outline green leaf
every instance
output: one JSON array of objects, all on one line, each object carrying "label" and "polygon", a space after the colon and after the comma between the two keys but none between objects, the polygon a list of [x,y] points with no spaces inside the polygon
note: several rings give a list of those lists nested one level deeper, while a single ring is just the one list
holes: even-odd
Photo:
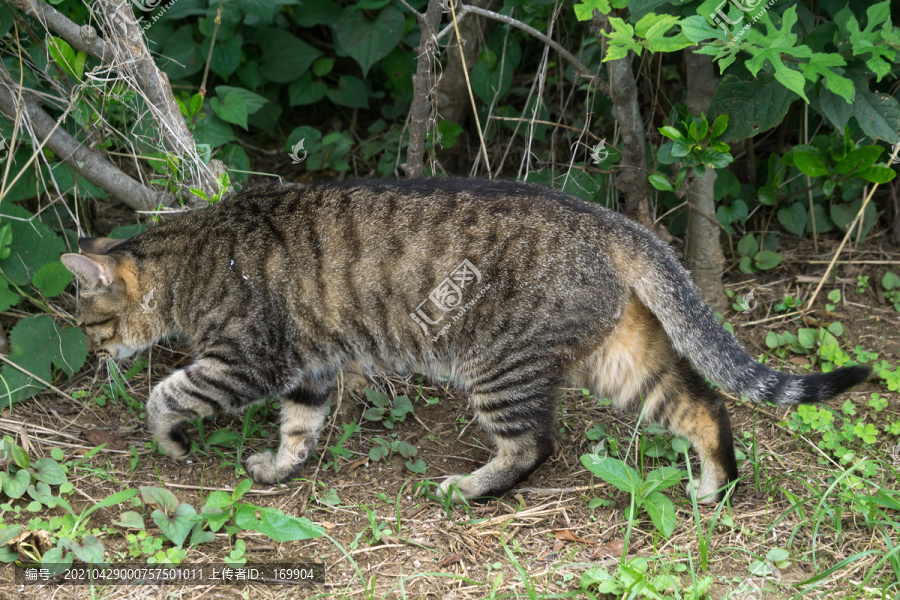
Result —
[{"label": "green leaf", "polygon": [[178,500],[172,492],[163,488],[150,486],[140,486],[139,491],[143,502],[148,505],[155,506],[168,513],[175,511],[178,505]]},{"label": "green leaf", "polygon": [[337,41],[346,52],[361,65],[364,78],[373,64],[386,57],[400,42],[403,37],[405,26],[405,19],[402,13],[392,6],[386,6],[372,22],[364,12],[355,10],[351,7],[345,10],[335,29]]},{"label": "green leaf", "polygon": [[413,405],[409,398],[402,396],[396,397],[393,402],[393,408],[391,412],[393,416],[402,419],[408,414],[413,412]]},{"label": "green leaf", "polygon": [[773,268],[781,262],[782,256],[774,251],[763,250],[758,252],[754,258],[754,263],[756,267],[762,270],[768,270]]},{"label": "green leaf", "polygon": [[14,284],[21,287],[29,284],[37,271],[46,264],[58,261],[61,254],[66,251],[65,244],[55,233],[27,211],[14,204],[5,201],[0,208],[0,217],[14,217],[6,222],[10,229],[12,238],[16,241],[11,247],[11,253],[6,259],[0,260],[0,268],[8,279]]},{"label": "green leaf", "polygon": [[183,543],[193,528],[195,521],[196,511],[189,503],[182,503],[177,506],[174,512],[170,511],[168,513],[156,508],[151,514],[151,517],[160,529],[163,534],[176,546],[181,547]]},{"label": "green leaf", "polygon": [[251,490],[253,483],[253,478],[244,478],[236,487],[232,494],[233,499],[236,501],[238,500]]},{"label": "green leaf", "polygon": [[[900,142],[900,103],[892,97],[886,94],[871,92],[865,78],[861,76],[854,76],[853,79],[856,86],[857,93],[853,103],[849,105],[841,100],[845,107],[850,109],[850,115],[854,117],[865,134],[874,139],[882,139],[891,144]],[[830,114],[825,110],[826,117]],[[839,127],[843,130],[843,124]]]},{"label": "green leaf", "polygon": [[22,533],[24,529],[22,525],[9,525],[4,529],[0,529],[0,547],[6,547],[10,541]]},{"label": "green leaf", "polygon": [[790,232],[798,236],[802,236],[805,230],[809,217],[803,202],[796,202],[788,208],[778,210],[777,217],[780,223]]},{"label": "green leaf", "polygon": [[264,77],[276,83],[287,83],[297,80],[309,70],[311,66],[323,53],[283,29],[277,28],[259,29],[255,38],[260,47],[262,54],[260,69]]},{"label": "green leaf", "polygon": [[405,462],[405,465],[408,470],[414,473],[421,474],[425,474],[427,467],[425,461],[422,459],[418,459],[414,462],[410,461],[409,460]]},{"label": "green leaf", "polygon": [[189,546],[193,548],[201,544],[215,541],[215,533],[209,530],[204,529],[202,522],[195,522],[193,526],[189,542]]},{"label": "green leaf", "polygon": [[42,481],[50,485],[60,485],[66,482],[67,478],[63,469],[56,461],[48,457],[42,457],[36,461],[34,468],[35,477],[38,481]]},{"label": "green leaf", "polygon": [[777,202],[777,196],[771,186],[766,185],[759,188],[757,197],[760,203],[766,206],[775,206]]},{"label": "green leaf", "polygon": [[664,191],[675,192],[675,188],[664,174],[660,173],[651,173],[648,179],[651,185],[658,190]]},{"label": "green leaf", "polygon": [[103,563],[104,557],[104,547],[98,538],[91,533],[84,537],[82,544],[80,544],[74,540],[70,542],[70,547],[76,558],[89,565],[98,564]]},{"label": "green leaf", "polygon": [[709,117],[727,115],[731,126],[722,134],[721,140],[728,143],[755,136],[780,124],[786,115],[791,103],[797,96],[780,84],[768,73],[761,73],[757,79],[752,81],[742,81],[731,75],[726,75],[717,88],[710,105]]},{"label": "green leaf", "polygon": [[0,260],[8,258],[11,252],[10,247],[13,239],[11,226],[8,223],[0,227]]},{"label": "green leaf", "polygon": [[579,21],[585,21],[589,20],[593,17],[593,13],[595,9],[599,10],[603,15],[607,14],[612,10],[608,0],[587,0],[582,3],[573,6],[576,17]]},{"label": "green leaf", "polygon": [[113,521],[113,524],[124,528],[131,529],[145,530],[145,524],[142,515],[134,511],[125,511],[120,516],[119,521]]},{"label": "green leaf", "polygon": [[312,69],[314,74],[320,77],[324,76],[328,74],[332,71],[334,63],[334,58],[319,58],[313,65]]},{"label": "green leaf", "polygon": [[32,285],[39,290],[40,290],[45,298],[50,298],[58,295],[63,292],[72,279],[74,275],[59,261],[46,264],[37,271],[32,279]]},{"label": "green leaf", "polygon": [[[845,231],[850,224],[856,217],[862,205],[863,200],[859,199],[849,204],[838,203],[836,202],[832,203],[830,209],[830,215],[833,222],[841,229]],[[863,241],[874,224],[877,212],[871,201],[866,207],[863,216],[862,236],[859,241]],[[854,239],[859,238],[859,224],[853,228],[853,234],[850,236]]]},{"label": "green leaf", "polygon": [[205,505],[216,508],[222,508],[230,506],[233,504],[233,499],[232,495],[224,491],[213,491],[207,498]]},{"label": "green leaf", "polygon": [[383,419],[386,411],[384,408],[376,407],[369,407],[363,414],[363,418],[370,421],[377,421]]},{"label": "green leaf", "polygon": [[882,281],[882,285],[885,290],[889,290],[900,289],[900,276],[891,271],[887,271],[884,275]]},{"label": "green leaf", "polygon": [[844,328],[840,322],[834,322],[828,325],[827,330],[833,335],[837,337],[844,335]]},{"label": "green leaf", "polygon": [[320,503],[330,506],[338,506],[342,504],[342,500],[340,498],[335,488],[329,488],[327,491],[319,500]]},{"label": "green leaf", "polygon": [[197,26],[184,25],[168,36],[159,60],[159,66],[171,79],[180,80],[188,77],[202,70],[205,64],[206,56],[202,54],[200,46],[194,39],[194,33]]},{"label": "green leaf", "polygon": [[30,458],[24,448],[4,438],[4,442],[14,463],[21,469],[27,469],[30,465]]},{"label": "green leaf", "polygon": [[389,447],[382,445],[377,445],[369,450],[368,456],[373,462],[377,462],[388,455],[390,451]]},{"label": "green leaf", "polygon": [[640,494],[643,497],[647,497],[650,493],[670,488],[680,483],[684,476],[683,472],[679,469],[671,467],[662,467],[656,469],[648,474],[641,489]]},{"label": "green leaf", "polygon": [[756,237],[752,234],[748,234],[740,240],[737,246],[738,253],[742,256],[753,258],[755,257],[759,250],[759,246]]},{"label": "green leaf", "polygon": [[792,156],[796,166],[804,173],[812,177],[816,177],[828,175],[828,170],[822,161],[816,155],[809,151],[795,151]]},{"label": "green leaf", "polygon": [[300,106],[312,104],[324,98],[326,93],[326,84],[322,81],[313,81],[310,73],[306,73],[299,79],[291,83],[288,87],[290,103],[291,106]]},{"label": "green leaf", "polygon": [[[813,214],[815,222],[815,230],[817,234],[826,233],[834,229],[834,225],[831,220],[826,211],[826,208],[820,204],[813,204]],[[806,229],[806,233],[813,233],[813,219],[810,219]]]},{"label": "green leaf", "polygon": [[699,15],[695,15],[682,19],[680,22],[681,31],[690,41],[697,43],[711,39],[725,39],[726,35],[721,28],[714,27],[707,22],[706,18]]},{"label": "green leaf", "polygon": [[859,172],[855,174],[860,178],[870,182],[879,184],[891,181],[896,177],[896,171],[889,167],[880,165],[875,165]]},{"label": "green leaf", "polygon": [[593,455],[588,454],[581,457],[582,464],[595,475],[620,490],[633,494],[639,493],[642,484],[642,480],[639,474],[631,467],[625,464],[622,460],[609,457],[598,459]]},{"label": "green leaf", "polygon": [[36,484],[28,486],[27,492],[29,496],[40,504],[51,508],[56,506],[56,502],[53,497],[51,489],[47,483],[39,481]]},{"label": "green leaf", "polygon": [[[283,514],[278,508],[268,507],[262,508],[251,505],[242,505],[237,511],[235,517],[235,524],[243,529],[257,531],[266,535],[277,542],[284,542],[318,538],[324,534],[324,530],[304,517],[295,517]],[[259,518],[255,515],[259,512]]]},{"label": "green leaf", "polygon": [[609,32],[601,31],[602,35],[608,38],[608,47],[606,57],[605,55],[602,62],[624,58],[627,54],[629,50],[633,50],[639,56],[643,47],[634,40],[634,28],[619,17],[610,17],[609,21],[613,31]]},{"label": "green leaf", "polygon": [[215,88],[216,94],[219,98],[225,98],[230,95],[235,95],[242,100],[247,114],[254,114],[269,102],[267,98],[249,90],[243,88],[221,85]]},{"label": "green leaf", "polygon": [[711,141],[721,136],[727,129],[729,121],[729,117],[727,114],[723,114],[716,117],[712,129],[710,133],[710,141]]},{"label": "green leaf", "polygon": [[[44,315],[22,318],[10,331],[9,338],[11,349],[8,360],[22,367],[40,379],[50,382],[52,375],[51,365],[55,365],[70,377],[83,366],[87,355],[87,338],[80,328],[58,327],[51,317]],[[8,402],[18,402],[34,395],[45,388],[44,384],[8,364],[4,364],[1,373],[7,385],[0,384],[0,404]]]},{"label": "green leaf", "polygon": [[247,124],[248,112],[247,107],[242,97],[238,94],[233,93],[229,93],[222,99],[215,97],[211,98],[210,105],[214,113],[221,119],[226,122],[238,125],[247,131]]},{"label": "green leaf", "polygon": [[848,153],[846,157],[839,161],[835,166],[835,174],[844,175],[855,171],[858,173],[865,170],[874,165],[877,160],[883,151],[882,147],[876,144],[857,148]]},{"label": "green leaf", "polygon": [[681,140],[685,138],[681,131],[676,128],[672,126],[666,125],[667,126],[660,127],[659,130],[661,134],[673,140]]},{"label": "green leaf", "polygon": [[801,63],[800,68],[806,78],[814,82],[821,76],[825,78],[825,85],[827,89],[845,99],[847,103],[851,103],[855,95],[855,87],[853,81],[836,73],[831,67],[847,65],[845,59],[838,54],[816,53],[809,58],[809,63]]},{"label": "green leaf", "polygon": [[49,570],[48,573],[51,577],[64,572],[71,566],[74,556],[72,552],[68,551],[64,552],[62,548],[58,547],[54,547],[45,552],[41,559],[41,567]]},{"label": "green leaf", "polygon": [[807,349],[811,349],[815,347],[818,340],[818,330],[809,328],[800,328],[798,331],[798,338],[800,345]]},{"label": "green leaf", "polygon": [[0,483],[2,483],[3,492],[10,498],[15,499],[22,497],[26,492],[31,482],[31,478],[29,472],[24,469],[20,469],[13,476],[9,476],[6,472],[0,470]]},{"label": "green leaf", "polygon": [[406,442],[401,441],[398,445],[397,450],[404,458],[411,458],[417,454],[417,448],[413,445]]},{"label": "green leaf", "polygon": [[366,109],[369,107],[368,98],[368,92],[365,84],[363,80],[353,76],[342,75],[339,79],[337,88],[327,90],[326,95],[335,104],[352,108],[362,108]]},{"label": "green leaf", "polygon": [[643,506],[651,518],[654,525],[661,533],[666,538],[670,537],[674,531],[676,518],[675,507],[671,500],[659,492],[652,492],[644,499]]}]

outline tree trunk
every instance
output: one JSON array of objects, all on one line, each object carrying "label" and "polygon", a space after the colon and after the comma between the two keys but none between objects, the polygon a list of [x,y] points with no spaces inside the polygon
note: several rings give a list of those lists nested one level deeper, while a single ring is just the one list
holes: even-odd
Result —
[{"label": "tree trunk", "polygon": [[[638,92],[632,65],[633,54],[629,53],[625,58],[610,61],[606,63],[609,76],[610,97],[613,103],[612,114],[618,124],[621,135],[622,158],[615,177],[615,187],[624,200],[625,213],[648,227],[652,225],[649,203],[649,186],[646,150],[647,140],[645,134],[644,122],[640,108]],[[609,30],[608,17],[595,10],[593,20],[593,33],[599,38],[605,55],[607,46],[606,38],[600,34],[600,29]]]},{"label": "tree trunk", "polygon": [[[451,33],[448,37],[449,41],[444,55],[446,56],[436,91],[437,113],[440,119],[455,123],[465,128],[465,123],[471,112],[471,107],[466,80],[457,49],[451,47],[456,44],[455,34]],[[459,23],[460,35],[464,43],[462,47],[466,65],[474,67],[479,50],[490,20],[471,14]],[[466,153],[466,146],[461,139],[452,148],[439,151],[440,161],[452,171],[462,168]],[[496,0],[473,0],[467,4],[493,10],[499,4]],[[449,13],[446,17],[453,22]]]},{"label": "tree trunk", "polygon": [[[715,169],[707,168],[703,177],[692,181],[686,188],[686,198],[689,204],[686,235],[685,261],[706,301],[714,310],[723,313],[728,307],[722,280],[725,261],[719,238],[721,229],[715,221],[716,208],[714,195]],[[689,48],[684,50],[687,76],[687,105],[690,112],[696,115],[707,111],[713,95],[718,85],[714,70],[714,65],[711,56],[696,54]]]},{"label": "tree trunk", "polygon": [[435,42],[433,38],[440,23],[442,13],[440,0],[429,0],[426,13],[417,16],[420,32],[420,43],[416,50],[417,54],[417,71],[413,78],[414,93],[410,109],[409,139],[406,163],[402,166],[408,177],[413,178],[422,176],[424,169],[424,147],[428,124],[431,114],[430,92],[433,87],[432,80],[432,62],[434,58]]}]

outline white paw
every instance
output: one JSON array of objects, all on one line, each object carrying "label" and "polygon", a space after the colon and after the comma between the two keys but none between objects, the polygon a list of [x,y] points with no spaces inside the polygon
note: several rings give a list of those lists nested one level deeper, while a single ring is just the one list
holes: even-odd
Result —
[{"label": "white paw", "polygon": [[264,485],[272,485],[276,483],[277,479],[277,472],[274,453],[268,451],[255,454],[247,460],[247,471],[255,482]]},{"label": "white paw", "polygon": [[685,494],[690,498],[696,498],[698,504],[713,505],[717,503],[717,489],[707,490],[701,488],[701,482],[695,478],[693,481],[685,485]]},{"label": "white paw", "polygon": [[438,490],[438,495],[442,498],[446,498],[451,490],[451,486],[455,486],[452,492],[451,502],[462,502],[467,494],[466,495],[465,485],[460,485],[460,483],[465,477],[469,477],[465,475],[450,475],[441,484]]}]

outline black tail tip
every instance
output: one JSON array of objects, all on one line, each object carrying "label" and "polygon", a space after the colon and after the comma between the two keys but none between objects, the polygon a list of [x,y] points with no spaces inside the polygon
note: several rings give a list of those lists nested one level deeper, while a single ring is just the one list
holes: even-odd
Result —
[{"label": "black tail tip", "polygon": [[813,384],[809,389],[814,389],[818,388],[818,398],[810,400],[815,401],[824,400],[835,396],[857,385],[866,381],[872,372],[872,367],[860,365],[855,366],[839,368],[831,372],[810,376],[813,378],[821,378],[819,382],[809,382]]}]

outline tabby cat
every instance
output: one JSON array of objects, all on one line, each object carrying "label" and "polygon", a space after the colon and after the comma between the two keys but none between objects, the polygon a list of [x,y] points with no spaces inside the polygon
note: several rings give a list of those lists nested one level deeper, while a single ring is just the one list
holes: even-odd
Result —
[{"label": "tabby cat", "polygon": [[470,396],[479,422],[497,444],[494,458],[469,475],[451,475],[440,490],[471,499],[499,496],[527,477],[554,452],[556,389],[564,383],[586,388],[687,438],[699,453],[702,472],[692,492],[703,502],[717,502],[738,474],[729,419],[724,402],[702,376],[756,401],[788,405],[825,400],[866,379],[870,370],[861,366],[804,376],[783,374],[755,361],[719,324],[671,249],[651,232],[621,215],[546,187],[462,178],[315,184],[274,184],[248,188],[213,206],[152,228],[128,240],[84,239],[78,242],[83,254],[64,254],[62,260],[82,284],[77,314],[97,351],[115,358],[129,357],[168,335],[184,336],[196,351],[196,360],[155,386],[147,403],[148,426],[166,455],[184,459],[192,446],[182,423],[222,412],[240,412],[250,404],[276,394],[283,396],[278,454],[260,453],[249,458],[246,469],[257,483],[271,484],[297,477],[325,422],[327,400],[341,369],[445,374]]}]

